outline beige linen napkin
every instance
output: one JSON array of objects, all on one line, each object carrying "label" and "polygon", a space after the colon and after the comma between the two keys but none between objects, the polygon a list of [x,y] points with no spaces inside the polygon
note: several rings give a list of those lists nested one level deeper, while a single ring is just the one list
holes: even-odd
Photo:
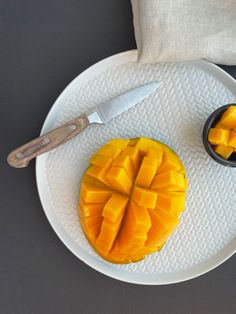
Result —
[{"label": "beige linen napkin", "polygon": [[158,62],[191,60],[203,58],[215,63],[236,65],[236,0],[131,0],[133,9],[135,34],[139,55],[139,62],[144,63],[154,63]]}]

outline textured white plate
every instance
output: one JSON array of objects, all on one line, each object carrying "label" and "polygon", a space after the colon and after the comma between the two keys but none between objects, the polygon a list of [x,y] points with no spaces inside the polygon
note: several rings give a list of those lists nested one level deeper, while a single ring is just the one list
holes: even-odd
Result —
[{"label": "textured white plate", "polygon": [[[130,51],[113,56],[98,63],[79,75],[65,90],[56,101],[43,126],[42,133],[50,130],[103,102],[139,85],[159,79],[164,83],[159,90],[134,108],[103,126],[92,126],[72,141],[38,158],[36,166],[37,181],[40,198],[47,217],[53,228],[65,245],[80,259],[97,270],[116,279],[141,284],[167,284],[190,279],[206,272],[220,264],[234,253],[236,248],[236,169],[231,169],[221,166],[207,156],[202,144],[201,134],[204,123],[211,112],[222,105],[236,101],[236,81],[215,65],[202,61],[171,64],[141,65],[136,63],[137,51]],[[76,211],[77,198],[81,176],[86,168],[88,159],[98,148],[111,138],[118,137],[130,138],[144,136],[158,139],[170,145],[181,157],[186,167],[189,180],[189,186],[186,209],[181,218],[181,223],[161,252],[148,256],[144,261],[127,265],[113,265],[100,258],[89,245],[82,231]]]}]

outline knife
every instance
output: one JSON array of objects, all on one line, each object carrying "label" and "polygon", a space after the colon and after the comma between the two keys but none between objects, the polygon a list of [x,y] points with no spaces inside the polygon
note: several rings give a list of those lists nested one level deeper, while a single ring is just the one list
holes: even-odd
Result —
[{"label": "knife", "polygon": [[27,166],[32,159],[59,146],[72,139],[91,124],[103,124],[131,108],[154,92],[161,84],[161,82],[153,82],[133,89],[105,103],[100,104],[89,113],[85,113],[69,122],[53,130],[48,133],[37,138],[14,150],[8,155],[7,160],[12,167],[19,168],[27,167]]}]

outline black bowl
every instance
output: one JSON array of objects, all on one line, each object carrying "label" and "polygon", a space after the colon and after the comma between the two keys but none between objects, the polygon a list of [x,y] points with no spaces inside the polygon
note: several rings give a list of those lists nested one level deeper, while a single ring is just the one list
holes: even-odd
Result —
[{"label": "black bowl", "polygon": [[229,159],[225,159],[218,154],[214,151],[213,147],[208,140],[208,135],[210,128],[213,128],[219,120],[222,115],[226,110],[228,107],[232,106],[236,106],[236,103],[231,103],[233,104],[228,104],[221,107],[216,110],[211,114],[207,120],[203,129],[203,133],[202,136],[204,146],[208,154],[217,162],[222,165],[229,167],[236,167],[236,153],[232,153],[232,154]]}]

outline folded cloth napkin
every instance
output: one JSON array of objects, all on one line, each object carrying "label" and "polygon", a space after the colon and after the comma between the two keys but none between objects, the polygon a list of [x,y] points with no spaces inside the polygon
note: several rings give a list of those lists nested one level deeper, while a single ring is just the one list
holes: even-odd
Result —
[{"label": "folded cloth napkin", "polygon": [[236,65],[236,0],[131,0],[133,10],[135,34],[139,55],[139,62],[144,63],[154,63],[158,62],[191,60],[203,58],[215,63]]}]

